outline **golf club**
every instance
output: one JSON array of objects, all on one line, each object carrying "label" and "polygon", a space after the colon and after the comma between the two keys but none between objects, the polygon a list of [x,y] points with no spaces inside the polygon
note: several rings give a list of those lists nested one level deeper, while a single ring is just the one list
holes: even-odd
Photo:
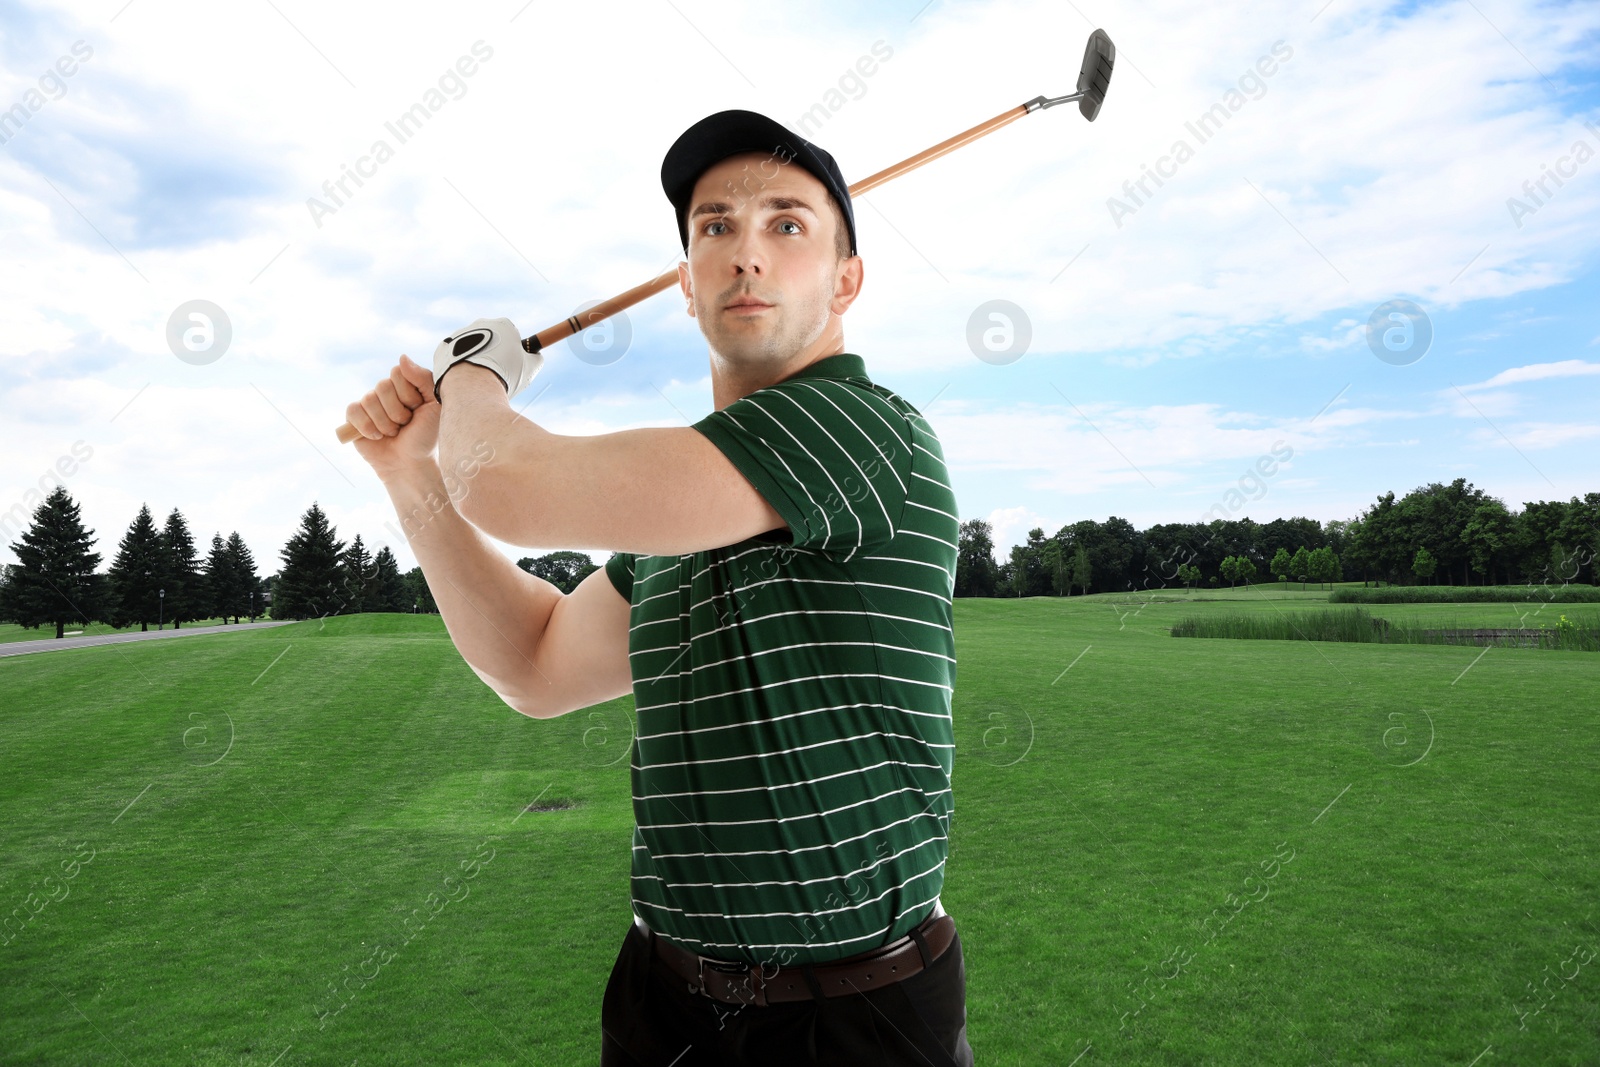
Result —
[{"label": "golf club", "polygon": [[[1030,113],[1077,100],[1082,117],[1091,122],[1095,120],[1105,99],[1114,66],[1115,46],[1103,29],[1095,29],[1087,41],[1075,92],[1051,99],[1041,95],[992,118],[849,186],[850,197],[855,197],[976,140]],[[678,273],[675,267],[648,281],[521,340],[524,350],[533,354],[678,283]],[[349,443],[362,435],[347,422],[336,430],[339,442]]]}]

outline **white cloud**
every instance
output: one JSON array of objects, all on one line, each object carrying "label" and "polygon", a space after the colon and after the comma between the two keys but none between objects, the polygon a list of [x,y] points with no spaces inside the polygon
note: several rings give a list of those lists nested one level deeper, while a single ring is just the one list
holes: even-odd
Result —
[{"label": "white cloud", "polygon": [[1461,386],[1462,390],[1474,390],[1489,389],[1507,385],[1553,378],[1600,375],[1600,364],[1573,359],[1556,362],[1533,364],[1507,369],[1482,382]]},{"label": "white cloud", "polygon": [[1470,419],[1489,418],[1514,414],[1521,409],[1523,398],[1517,393],[1507,390],[1488,392],[1477,392],[1471,395],[1451,389],[1440,392],[1449,411],[1457,417]]},{"label": "white cloud", "polygon": [[1557,448],[1576,442],[1600,438],[1600,425],[1593,423],[1558,423],[1539,422],[1519,424],[1509,435],[1517,446],[1531,450]]}]

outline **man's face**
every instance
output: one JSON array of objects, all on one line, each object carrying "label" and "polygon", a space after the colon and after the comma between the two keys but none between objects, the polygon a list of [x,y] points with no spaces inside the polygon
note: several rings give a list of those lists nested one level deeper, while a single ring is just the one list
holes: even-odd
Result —
[{"label": "man's face", "polygon": [[732,364],[755,367],[781,363],[818,339],[829,325],[830,316],[846,311],[860,282],[839,284],[852,263],[859,264],[858,256],[839,260],[835,243],[838,220],[829,204],[829,194],[821,182],[801,167],[769,153],[751,152],[723,159],[700,176],[691,197],[687,225],[689,240],[687,265],[678,268],[692,317],[696,317],[713,351]]}]

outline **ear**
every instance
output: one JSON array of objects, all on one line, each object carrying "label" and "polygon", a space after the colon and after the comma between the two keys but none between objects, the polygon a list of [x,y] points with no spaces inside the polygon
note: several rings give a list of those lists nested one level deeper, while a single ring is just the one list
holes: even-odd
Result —
[{"label": "ear", "polygon": [[686,261],[680,261],[677,265],[680,289],[686,301],[688,315],[692,318],[696,317],[694,307],[692,284]]},{"label": "ear", "polygon": [[830,311],[836,315],[844,314],[860,294],[864,278],[864,266],[860,255],[854,255],[839,263],[837,270],[834,294],[830,304]]}]

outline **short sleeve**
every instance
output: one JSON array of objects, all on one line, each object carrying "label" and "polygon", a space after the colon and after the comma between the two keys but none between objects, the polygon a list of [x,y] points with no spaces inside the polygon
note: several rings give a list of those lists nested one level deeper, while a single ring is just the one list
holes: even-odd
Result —
[{"label": "short sleeve", "polygon": [[623,599],[631,604],[631,594],[634,576],[636,553],[615,552],[605,561],[604,568],[608,577]]},{"label": "short sleeve", "polygon": [[900,527],[912,465],[911,430],[906,416],[890,401],[870,388],[821,376],[800,376],[754,391],[692,425],[714,443],[787,522],[796,548],[812,548],[845,560],[890,541]]}]

